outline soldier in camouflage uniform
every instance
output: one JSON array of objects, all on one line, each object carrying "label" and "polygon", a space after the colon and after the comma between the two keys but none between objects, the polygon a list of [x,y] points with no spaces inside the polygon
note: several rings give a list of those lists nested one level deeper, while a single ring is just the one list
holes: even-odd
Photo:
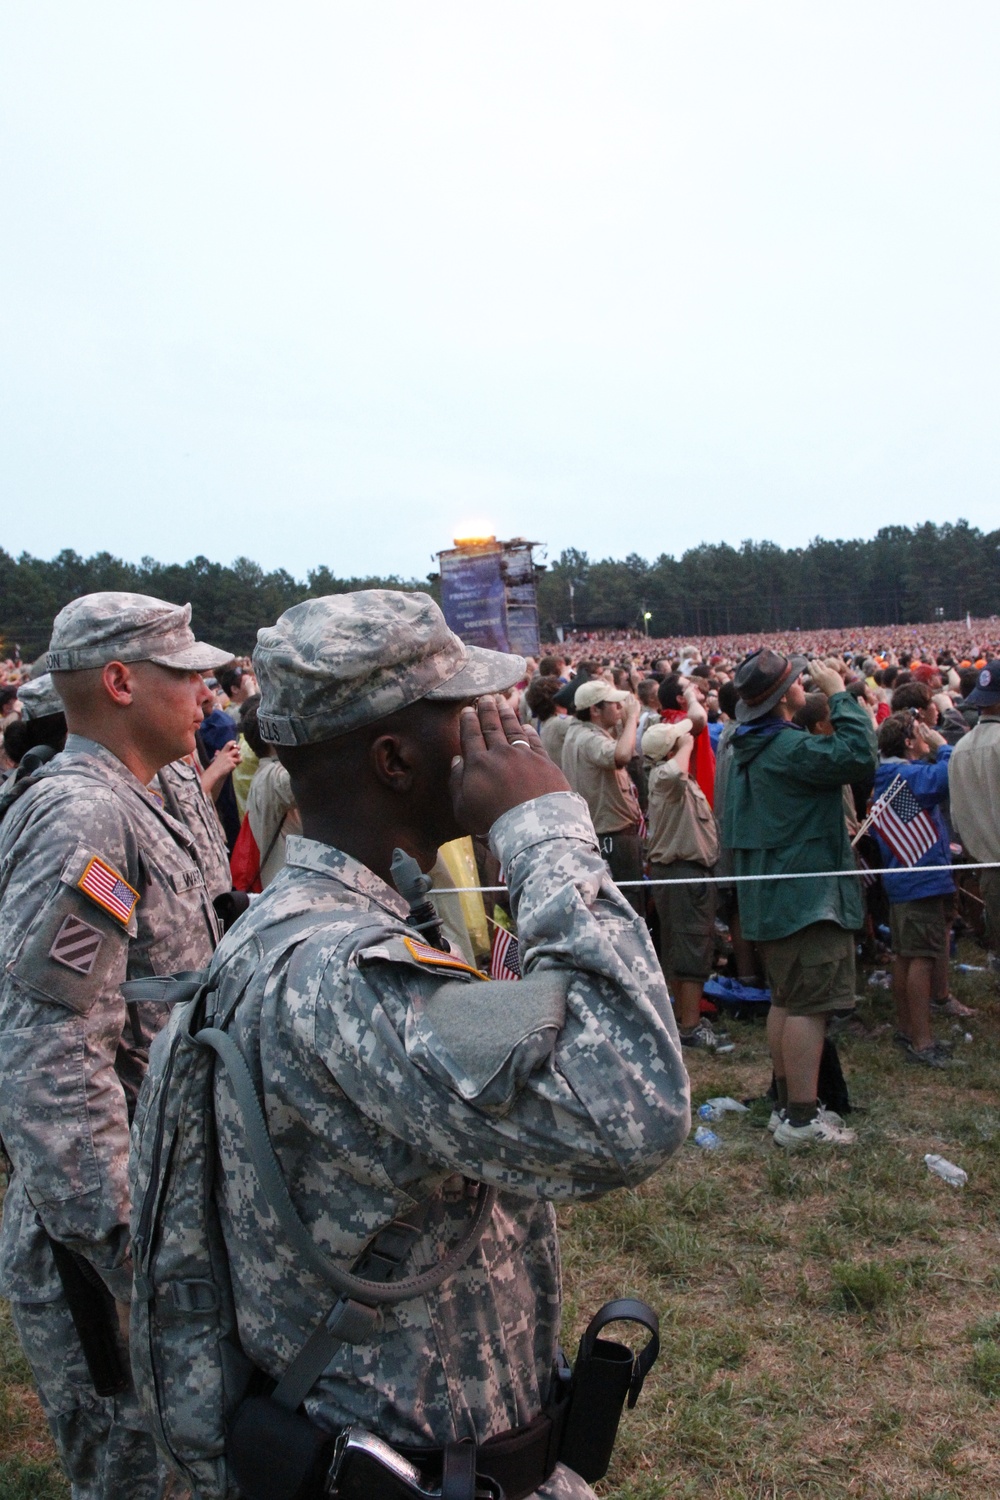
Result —
[{"label": "soldier in camouflage uniform", "polygon": [[[431,1266],[468,1223],[470,1183],[495,1184],[500,1194],[484,1239],[461,1270],[429,1295],[385,1309],[372,1343],[342,1347],[309,1393],[306,1412],[328,1431],[356,1422],[397,1444],[431,1446],[498,1435],[535,1419],[548,1395],[560,1324],[561,1284],[553,1203],[590,1198],[648,1177],[683,1142],[689,1126],[688,1084],[664,980],[644,925],[608,878],[585,802],[573,794],[534,734],[491,697],[524,675],[521,659],[464,646],[427,595],[373,591],[305,601],[259,632],[254,664],[262,690],[259,727],[291,774],[305,835],[287,840],[287,866],[223,941],[214,960],[223,1010],[251,969],[255,979],[230,1028],[258,1075],[272,1140],[299,1213],[326,1254],[348,1267],[377,1230],[419,1200],[428,1202],[424,1231],[406,1262],[406,1275]],[[258,1367],[279,1378],[329,1306],[329,1291],[292,1253],[261,1199],[226,1071],[215,1082],[220,1164],[218,1194],[243,1345]],[[487,832],[509,882],[525,977],[521,982],[488,981],[460,961],[425,945],[389,879],[392,850],[400,844],[429,870],[440,844],[465,832]],[[566,1500],[593,1495],[585,1481],[560,1464],[536,1494]],[[302,913],[315,913],[317,929],[288,954],[279,925]]]},{"label": "soldier in camouflage uniform", "polygon": [[195,641],[189,626],[190,610],[132,593],[100,593],[77,599],[55,621],[48,662],[71,730],[63,753],[29,779],[5,788],[0,805],[0,1133],[13,1166],[0,1229],[0,1293],[7,1297],[76,1500],[118,1500],[159,1495],[164,1485],[132,1391],[114,1399],[95,1396],[50,1247],[50,1237],[86,1258],[124,1309],[130,1296],[127,1159],[129,1125],[152,1038],[166,1019],[162,1006],[124,1003],[119,986],[125,979],[194,969],[208,962],[220,932],[190,831],[168,814],[146,785],[163,765],[192,751],[206,691],[199,673],[229,659],[227,653]]},{"label": "soldier in camouflage uniform", "polygon": [[184,824],[194,837],[198,861],[204,871],[206,887],[211,900],[232,890],[232,879],[224,831],[211,799],[204,792],[196,766],[185,759],[177,759],[161,769],[151,784],[151,790],[162,797],[165,809],[175,820]]}]

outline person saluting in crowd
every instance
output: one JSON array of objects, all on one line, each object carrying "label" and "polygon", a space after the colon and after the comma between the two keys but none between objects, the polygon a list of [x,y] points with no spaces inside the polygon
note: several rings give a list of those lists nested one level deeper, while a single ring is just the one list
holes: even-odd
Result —
[{"label": "person saluting in crowd", "polygon": [[[842,786],[873,775],[878,749],[871,714],[848,692],[837,672],[822,663],[763,649],[744,659],[735,672],[738,723],[725,792],[722,842],[733,851],[735,876],[766,876],[856,869],[844,818]],[[833,876],[795,880],[752,880],[740,886],[739,906],[743,937],[761,944],[771,993],[768,1033],[779,1103],[772,1120],[775,1144],[788,1148],[821,1144],[848,1145],[855,1139],[838,1118],[821,1109],[817,1094],[820,1061],[829,1016],[854,1009],[855,931],[863,927],[864,913],[858,880]],[[791,721],[806,700],[801,676],[808,667],[814,688],[829,697],[833,732],[827,736],[810,735]]]},{"label": "person saluting in crowd", "polygon": [[[439,1469],[444,1446],[500,1440],[519,1449],[519,1472],[531,1479],[507,1493],[579,1500],[593,1491],[525,1431],[547,1404],[558,1341],[561,1291],[553,1202],[585,1199],[648,1176],[684,1141],[690,1122],[688,1084],[665,984],[645,926],[608,878],[586,806],[499,695],[524,674],[522,659],[463,645],[428,595],[374,590],[304,601],[259,634],[254,663],[261,690],[257,727],[289,773],[304,834],[287,838],[285,867],[222,942],[212,966],[219,1015],[235,1011],[228,1028],[260,1082],[268,1132],[298,1213],[324,1256],[348,1267],[383,1226],[422,1203],[421,1230],[406,1259],[414,1269],[433,1265],[468,1225],[473,1184],[499,1189],[485,1233],[465,1264],[442,1285],[389,1310],[359,1343],[342,1345],[310,1382],[304,1412],[327,1434],[356,1423]],[[227,1071],[215,1070],[218,1165],[215,1190],[234,1288],[240,1344],[254,1366],[279,1380],[308,1341],[328,1293],[322,1279],[279,1244],[259,1209],[254,1168]],[[393,851],[402,849],[429,871],[441,844],[470,833],[486,835],[506,874],[522,954],[523,980],[487,980],[408,926],[409,907],[392,885]]]},{"label": "person saluting in crowd", "polygon": [[[162,1494],[165,1481],[130,1385],[124,1326],[131,1289],[127,1166],[129,1127],[152,1039],[167,1017],[162,1005],[124,1002],[120,986],[127,979],[196,969],[209,961],[220,932],[192,835],[147,787],[164,765],[192,753],[208,690],[199,674],[230,659],[230,654],[194,640],[189,609],[138,594],[106,592],[75,599],[56,616],[47,661],[69,728],[64,752],[32,775],[5,786],[0,804],[0,1134],[13,1168],[0,1230],[0,1293],[7,1299],[76,1500],[142,1500]],[[105,1356],[106,1395],[94,1391],[94,1349],[84,1350],[76,1324],[89,1311]]]}]

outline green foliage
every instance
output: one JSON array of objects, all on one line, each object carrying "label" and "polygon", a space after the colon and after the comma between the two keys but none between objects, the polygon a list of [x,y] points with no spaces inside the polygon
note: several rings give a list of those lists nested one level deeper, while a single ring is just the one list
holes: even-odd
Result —
[{"label": "green foliage", "polygon": [[807,547],[784,550],[771,542],[744,541],[738,550],[726,544],[704,544],[676,558],[664,554],[651,563],[634,554],[623,560],[592,561],[585,553],[567,549],[539,580],[539,613],[542,624],[575,622],[582,627],[642,627],[642,610],[649,610],[651,636],[724,635],[795,628],[814,629],[933,620],[938,609],[947,619],[957,619],[969,612],[981,618],[997,612],[1000,596],[995,563],[1000,531],[985,534],[961,520],[953,524],[885,527],[871,541],[814,539]]},{"label": "green foliage", "polygon": [[899,1297],[901,1290],[901,1280],[891,1266],[874,1261],[855,1263],[837,1263],[831,1269],[836,1302],[847,1311],[869,1313],[877,1311],[887,1306]]},{"label": "green foliage", "polygon": [[57,1464],[25,1462],[16,1459],[0,1463],[0,1500],[67,1500],[69,1488]]},{"label": "green foliage", "polygon": [[996,1400],[1000,1395],[1000,1345],[993,1339],[978,1339],[974,1344],[969,1369],[970,1379],[977,1389],[990,1400]]},{"label": "green foliage", "polygon": [[259,626],[273,623],[284,610],[306,598],[323,594],[351,592],[363,588],[428,589],[427,581],[404,580],[397,577],[337,579],[325,565],[311,571],[303,584],[281,568],[268,573],[252,560],[240,556],[228,567],[199,555],[185,564],[162,564],[147,556],[136,566],[101,552],[86,560],[68,548],[49,562],[23,553],[17,560],[0,548],[0,638],[8,649],[19,643],[24,660],[33,659],[47,647],[53,617],[69,600],[91,591],[120,590],[144,593],[176,603],[192,603],[194,631],[202,638],[242,655],[252,650]]}]

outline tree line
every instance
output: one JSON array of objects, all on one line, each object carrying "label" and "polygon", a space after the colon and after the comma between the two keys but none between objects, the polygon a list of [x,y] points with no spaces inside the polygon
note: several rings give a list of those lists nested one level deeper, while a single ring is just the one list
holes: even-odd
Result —
[{"label": "tree line", "polygon": [[677,558],[664,554],[651,563],[634,553],[623,560],[591,560],[583,552],[565,550],[539,579],[539,611],[543,624],[575,622],[580,627],[643,629],[643,614],[649,612],[649,634],[659,636],[693,635],[706,636],[920,622],[1000,613],[1000,530],[985,533],[960,519],[955,524],[884,527],[871,540],[814,540],[806,547],[784,549],[771,542],[744,541],[738,549],[726,544],[702,544]]},{"label": "tree line", "polygon": [[[677,558],[664,554],[651,563],[634,553],[623,560],[591,560],[585,552],[567,548],[538,578],[539,616],[546,636],[554,626],[575,624],[580,628],[641,628],[648,611],[650,635],[714,635],[927,621],[1000,613],[1000,530],[985,533],[961,520],[953,524],[882,528],[871,540],[831,541],[817,538],[804,548],[784,549],[769,541],[700,545]],[[198,635],[240,655],[253,649],[257,628],[306,597],[368,588],[423,589],[437,595],[437,578],[416,580],[397,577],[337,578],[326,565],[311,570],[302,582],[283,569],[268,571],[243,556],[228,566],[199,556],[184,564],[164,564],[147,557],[135,565],[103,552],[86,559],[69,549],[46,561],[25,553],[16,558],[0,549],[0,635],[8,652],[17,642],[26,661],[46,649],[53,617],[70,599],[97,590],[129,590],[191,605]]]}]

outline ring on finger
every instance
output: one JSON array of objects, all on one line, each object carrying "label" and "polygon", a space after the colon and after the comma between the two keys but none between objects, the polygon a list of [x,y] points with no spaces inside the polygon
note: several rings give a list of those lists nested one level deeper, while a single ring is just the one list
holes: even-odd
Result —
[{"label": "ring on finger", "polygon": [[523,745],[527,747],[527,748],[531,748],[529,742],[523,739],[516,739],[509,742],[512,746],[517,745]]}]

